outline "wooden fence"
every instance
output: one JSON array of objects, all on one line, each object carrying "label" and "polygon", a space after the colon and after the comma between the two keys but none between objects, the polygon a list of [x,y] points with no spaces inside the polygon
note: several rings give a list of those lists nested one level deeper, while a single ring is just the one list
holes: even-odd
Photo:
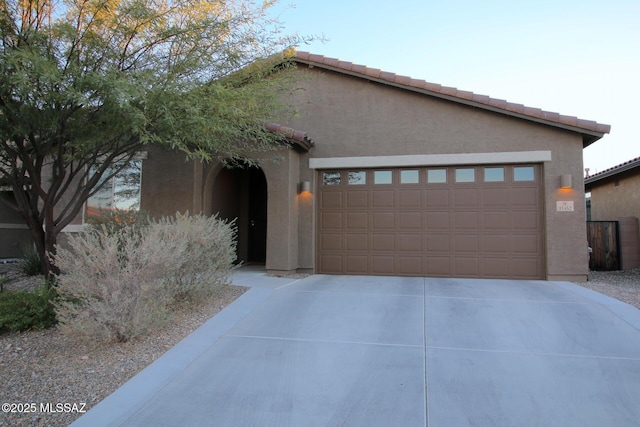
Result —
[{"label": "wooden fence", "polygon": [[590,270],[620,270],[620,255],[619,240],[618,221],[587,221],[587,239],[591,250],[589,262],[589,266]]}]

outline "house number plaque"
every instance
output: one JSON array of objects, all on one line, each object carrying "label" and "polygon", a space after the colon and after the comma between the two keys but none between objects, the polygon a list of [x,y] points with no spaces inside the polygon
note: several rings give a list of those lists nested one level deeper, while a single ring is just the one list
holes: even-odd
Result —
[{"label": "house number plaque", "polygon": [[556,203],[558,212],[573,212],[574,210],[574,202],[572,201],[557,201]]}]

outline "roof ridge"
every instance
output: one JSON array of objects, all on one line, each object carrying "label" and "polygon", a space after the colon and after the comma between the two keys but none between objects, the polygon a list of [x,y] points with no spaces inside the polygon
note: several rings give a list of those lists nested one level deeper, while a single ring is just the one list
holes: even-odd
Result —
[{"label": "roof ridge", "polygon": [[299,60],[322,65],[354,74],[359,74],[366,78],[371,78],[414,89],[422,90],[447,97],[485,106],[492,109],[501,110],[523,116],[602,134],[610,132],[611,126],[606,124],[602,124],[592,120],[581,119],[575,116],[571,116],[527,106],[492,97],[441,85],[382,70],[348,62],[308,52],[295,50],[294,58]]}]

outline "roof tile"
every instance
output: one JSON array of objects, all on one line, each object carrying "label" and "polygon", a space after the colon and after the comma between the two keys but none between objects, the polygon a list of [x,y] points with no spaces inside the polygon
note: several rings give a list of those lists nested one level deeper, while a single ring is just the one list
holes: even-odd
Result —
[{"label": "roof tile", "polygon": [[347,70],[351,70],[353,66],[353,63],[351,62],[343,61],[339,61],[337,67],[343,69]]},{"label": "roof tile", "polygon": [[382,70],[379,74],[379,76],[380,78],[391,82],[395,82],[396,76],[396,74],[394,73],[383,71]]},{"label": "roof tile", "polygon": [[338,59],[332,58],[325,58],[324,63],[325,64],[331,66],[337,67],[338,66],[340,61]]},{"label": "roof tile", "polygon": [[411,86],[412,79],[410,77],[402,75],[396,75],[396,80],[395,78],[396,83],[408,86]]},{"label": "roof tile", "polygon": [[352,64],[351,71],[365,75],[367,75],[367,67],[362,65],[356,64]]},{"label": "roof tile", "polygon": [[365,67],[365,71],[364,74],[365,74],[372,77],[379,78],[380,76],[381,71],[380,69],[372,68]]}]

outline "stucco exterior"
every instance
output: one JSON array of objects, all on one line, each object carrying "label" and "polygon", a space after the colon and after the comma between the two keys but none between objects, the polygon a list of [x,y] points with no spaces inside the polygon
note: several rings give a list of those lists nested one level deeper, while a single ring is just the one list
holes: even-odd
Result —
[{"label": "stucco exterior", "polygon": [[[280,161],[262,161],[260,169],[266,182],[266,255],[264,261],[267,270],[274,272],[314,272],[316,268],[316,248],[318,171],[324,168],[355,165],[393,166],[397,162],[403,165],[428,166],[435,164],[538,164],[542,172],[544,275],[546,279],[585,280],[589,271],[585,224],[582,148],[604,135],[599,128],[580,129],[582,121],[555,115],[549,119],[537,109],[524,110],[483,97],[477,102],[464,95],[418,89],[408,84],[391,83],[370,77],[363,67],[357,73],[305,60],[298,61],[299,83],[301,88],[287,101],[297,106],[300,114],[290,119],[282,118],[281,125],[303,132],[316,143],[310,150],[292,148],[278,152]],[[250,228],[254,226],[250,214],[251,189],[246,187],[254,176],[227,174],[221,164],[186,161],[181,154],[150,148],[143,162],[141,208],[155,215],[171,215],[178,211],[211,215],[219,212],[229,217],[237,215],[239,254],[242,259],[249,258]],[[573,188],[559,189],[561,175],[572,175]],[[557,210],[557,202],[573,202],[574,211]],[[311,194],[300,194],[300,183],[311,182]],[[246,181],[244,186],[234,183],[234,179]]]},{"label": "stucco exterior", "polygon": [[594,221],[606,221],[615,220],[620,217],[633,217],[640,218],[640,167],[631,172],[621,174],[596,182],[587,186],[587,190],[591,192],[591,219]]}]

